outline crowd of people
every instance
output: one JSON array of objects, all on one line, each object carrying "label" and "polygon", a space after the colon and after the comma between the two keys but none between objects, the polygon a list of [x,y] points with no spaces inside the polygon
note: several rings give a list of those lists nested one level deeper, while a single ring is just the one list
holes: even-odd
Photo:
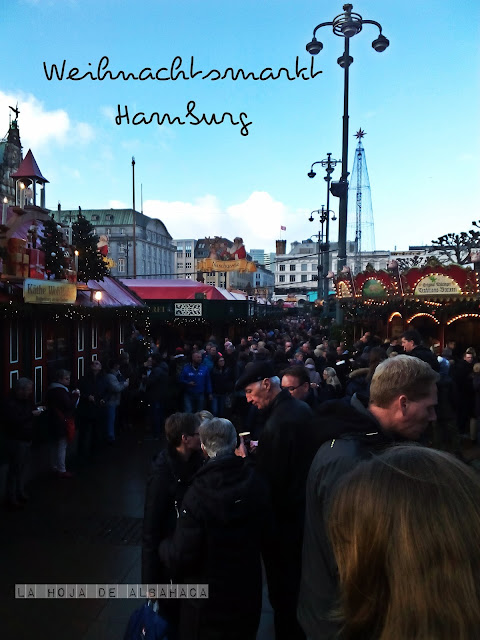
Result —
[{"label": "crowd of people", "polygon": [[105,374],[99,361],[93,361],[89,372],[71,390],[69,371],[59,371],[47,394],[47,412],[32,405],[33,383],[21,377],[5,404],[6,433],[11,453],[7,487],[9,505],[20,508],[27,499],[24,480],[28,446],[33,437],[34,420],[46,413],[53,424],[52,463],[60,479],[71,477],[65,466],[65,452],[77,426],[79,458],[87,460],[103,443],[114,443],[119,429],[146,423],[151,438],[159,440],[146,488],[142,558],[143,584],[209,584],[209,599],[159,600],[157,609],[168,625],[169,640],[254,640],[261,614],[263,563],[277,640],[345,638],[387,640],[477,638],[480,627],[480,546],[477,541],[480,521],[480,480],[462,457],[461,441],[480,437],[480,363],[472,346],[457,354],[456,343],[423,345],[419,332],[411,330],[389,341],[367,332],[353,345],[326,339],[313,319],[288,319],[277,328],[256,330],[236,343],[211,337],[205,344],[186,342],[169,355],[153,346],[149,355],[132,349],[108,363]]}]

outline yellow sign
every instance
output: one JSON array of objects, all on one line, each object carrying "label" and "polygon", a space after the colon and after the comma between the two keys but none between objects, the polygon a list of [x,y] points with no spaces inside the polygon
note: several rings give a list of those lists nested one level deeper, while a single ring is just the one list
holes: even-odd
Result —
[{"label": "yellow sign", "polygon": [[338,296],[342,298],[348,298],[352,297],[352,294],[348,286],[344,281],[340,281],[338,284]]},{"label": "yellow sign", "polygon": [[202,260],[199,260],[197,270],[205,272],[221,271],[222,272],[232,271],[247,272],[256,272],[256,267],[254,263],[245,259],[223,260],[218,260],[210,258],[206,258]]},{"label": "yellow sign", "polygon": [[451,278],[442,274],[431,274],[423,278],[419,281],[415,289],[415,295],[420,296],[458,295],[462,293],[459,284]]},{"label": "yellow sign", "polygon": [[40,304],[71,304],[75,303],[77,295],[77,290],[76,285],[66,282],[51,281],[34,279],[25,279],[23,291],[23,295],[25,303]]}]

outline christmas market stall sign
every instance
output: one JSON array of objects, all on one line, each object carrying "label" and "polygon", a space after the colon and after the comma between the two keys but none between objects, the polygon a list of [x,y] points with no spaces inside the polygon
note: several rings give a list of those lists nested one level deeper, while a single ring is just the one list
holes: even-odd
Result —
[{"label": "christmas market stall sign", "polygon": [[76,285],[66,282],[62,282],[32,279],[25,279],[23,291],[24,302],[35,304],[74,304],[77,296],[77,290]]},{"label": "christmas market stall sign", "polygon": [[457,282],[450,277],[442,274],[430,274],[419,281],[415,289],[415,295],[419,296],[432,295],[458,295],[462,293],[461,289]]}]

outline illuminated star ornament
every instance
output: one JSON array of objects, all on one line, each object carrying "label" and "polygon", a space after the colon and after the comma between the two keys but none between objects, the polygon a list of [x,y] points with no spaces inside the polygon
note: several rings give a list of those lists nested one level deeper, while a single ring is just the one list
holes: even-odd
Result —
[{"label": "illuminated star ornament", "polygon": [[359,140],[365,136],[366,135],[365,131],[360,128],[357,133],[354,134],[355,137]]}]

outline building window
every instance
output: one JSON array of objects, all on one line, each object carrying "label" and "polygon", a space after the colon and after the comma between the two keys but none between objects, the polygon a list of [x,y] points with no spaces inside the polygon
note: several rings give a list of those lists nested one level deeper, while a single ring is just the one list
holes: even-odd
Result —
[{"label": "building window", "polygon": [[19,358],[19,344],[18,325],[16,320],[12,320],[10,326],[10,363],[17,363]]},{"label": "building window", "polygon": [[190,262],[186,262],[186,269],[191,269],[192,267],[192,263]]},{"label": "building window", "polygon": [[111,228],[106,228],[105,232],[107,236],[111,235]]},{"label": "building window", "polygon": [[290,264],[290,271],[295,271],[296,267],[296,265],[294,264]]},{"label": "building window", "polygon": [[121,235],[126,235],[126,231],[125,228],[121,228],[120,231]]},{"label": "building window", "polygon": [[295,275],[290,275],[290,282],[295,282],[295,277],[296,279]]},{"label": "building window", "polygon": [[279,278],[279,282],[285,282],[285,275],[280,275]]},{"label": "building window", "polygon": [[191,255],[191,251],[187,251],[186,249],[185,256],[187,258],[191,258],[192,254]]},{"label": "building window", "polygon": [[77,350],[79,351],[83,351],[84,349],[84,327],[83,323],[78,325],[77,332]]},{"label": "building window", "polygon": [[279,271],[285,271],[285,264],[280,264],[279,267]]},{"label": "building window", "polygon": [[302,274],[301,277],[301,281],[303,282],[307,282],[307,277],[309,276],[305,275]]},{"label": "building window", "polygon": [[125,243],[120,243],[119,248],[119,253],[125,253],[126,247]]},{"label": "building window", "polygon": [[42,399],[43,381],[43,370],[42,366],[36,366],[34,372],[34,400],[35,404],[40,404]]},{"label": "building window", "polygon": [[118,273],[125,273],[125,270],[126,262],[125,258],[119,258],[117,262]]},{"label": "building window", "polygon": [[[98,339],[98,329],[97,324],[94,320],[92,323],[92,332],[91,345],[92,349],[97,349]],[[93,358],[93,355],[92,360],[97,358]]]},{"label": "building window", "polygon": [[43,351],[42,346],[43,348],[42,324],[41,321],[35,321],[34,338],[35,360],[41,359],[43,355]]},{"label": "building window", "polygon": [[78,358],[77,369],[77,379],[79,379],[83,377],[84,375],[84,357],[80,357]]},{"label": "building window", "polygon": [[308,264],[306,263],[302,263],[301,266],[301,271],[307,271],[308,267]]}]

